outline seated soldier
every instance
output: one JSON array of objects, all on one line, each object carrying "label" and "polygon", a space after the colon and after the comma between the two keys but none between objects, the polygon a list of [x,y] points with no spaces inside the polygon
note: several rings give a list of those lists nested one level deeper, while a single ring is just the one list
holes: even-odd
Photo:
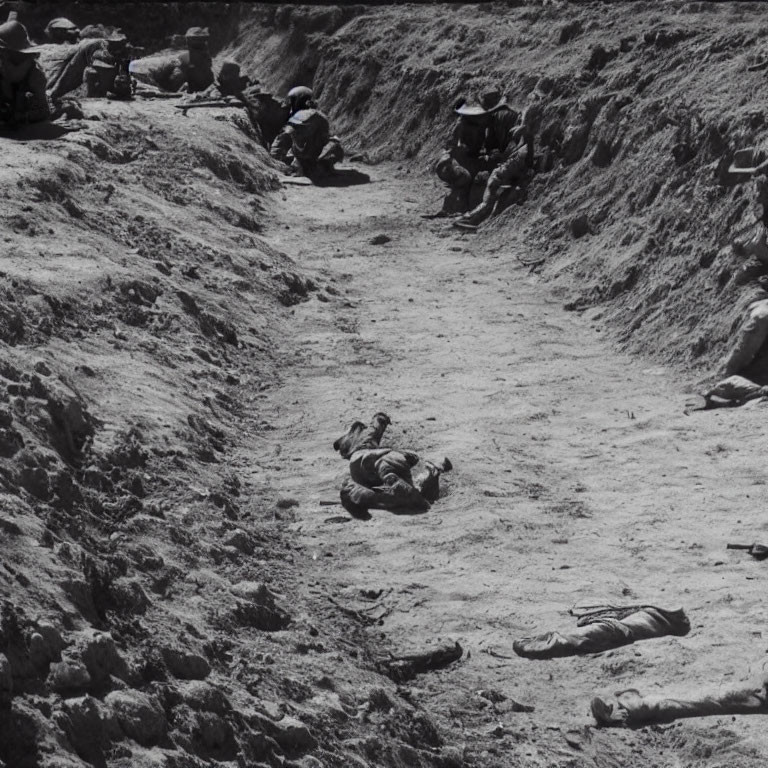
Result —
[{"label": "seated soldier", "polygon": [[768,714],[768,674],[764,674],[752,682],[725,688],[720,685],[684,698],[672,698],[662,695],[642,695],[635,689],[618,692],[615,701],[607,701],[599,697],[592,698],[591,710],[598,726],[639,726],[666,723],[682,718],[747,714]]},{"label": "seated soldier", "polygon": [[435,168],[437,176],[451,188],[443,206],[443,214],[466,211],[475,200],[476,195],[472,187],[479,187],[480,194],[494,165],[490,156],[497,143],[496,132],[488,133],[492,121],[498,126],[516,123],[517,116],[506,103],[502,102],[498,91],[491,91],[481,96],[479,106],[469,105],[462,99],[456,107],[457,121],[447,147],[437,162]]},{"label": "seated soldier", "polygon": [[489,113],[485,144],[489,164],[493,167],[487,182],[482,200],[478,205],[459,219],[458,226],[475,226],[491,215],[504,187],[521,187],[531,175],[535,160],[534,153],[534,137],[535,125],[539,115],[538,105],[532,102],[521,115],[519,124],[514,123],[513,112],[498,109]]},{"label": "seated soldier", "polygon": [[188,30],[185,36],[186,51],[168,52],[135,60],[130,63],[130,74],[142,83],[169,92],[186,92],[193,93],[206,90],[214,81],[211,57],[208,48],[209,34],[207,29],[193,27]]},{"label": "seated soldier", "polygon": [[289,165],[289,174],[309,176],[329,174],[333,172],[335,164],[343,159],[344,154],[339,138],[329,135],[329,125],[326,116],[317,109],[303,109],[292,115],[281,132],[272,143],[271,152],[272,157]]},{"label": "seated soldier", "polygon": [[447,457],[440,466],[425,461],[427,475],[415,483],[410,470],[419,462],[419,456],[413,452],[380,447],[380,442],[387,427],[391,422],[387,415],[379,412],[374,416],[369,428],[359,421],[354,422],[346,434],[334,442],[334,448],[344,458],[349,460],[350,477],[345,480],[341,489],[341,501],[345,509],[355,517],[368,518],[368,509],[383,509],[398,513],[418,513],[427,511],[439,496],[439,475],[453,468]]},{"label": "seated soldier", "polygon": [[23,124],[44,121],[50,119],[51,111],[46,92],[46,77],[37,62],[37,50],[31,45],[26,29],[18,20],[15,12],[11,12],[8,20],[0,26],[0,125],[9,128],[15,128]]}]

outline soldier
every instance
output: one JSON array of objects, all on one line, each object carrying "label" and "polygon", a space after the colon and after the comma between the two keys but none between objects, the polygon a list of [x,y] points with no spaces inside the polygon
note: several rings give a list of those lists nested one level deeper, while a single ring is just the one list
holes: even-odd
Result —
[{"label": "soldier", "polygon": [[207,29],[194,27],[187,30],[185,37],[186,51],[172,52],[135,60],[130,63],[130,73],[142,82],[166,91],[176,92],[183,91],[193,93],[203,91],[213,84],[214,80],[211,57],[208,49],[209,33]]},{"label": "soldier", "polygon": [[714,689],[683,698],[672,698],[662,695],[642,695],[635,689],[618,692],[615,701],[608,701],[596,696],[591,703],[591,710],[598,726],[639,726],[651,724],[668,723],[680,718],[745,714],[768,714],[768,674],[764,674],[752,682],[725,688],[718,686]]},{"label": "soldier", "polygon": [[37,49],[31,45],[26,28],[18,21],[16,12],[11,12],[7,21],[0,26],[0,122],[7,127],[15,128],[22,124],[49,120],[51,112],[46,93],[46,77],[37,62]]},{"label": "soldier", "polygon": [[341,161],[344,155],[340,140],[329,133],[329,124],[325,115],[317,109],[302,109],[292,115],[281,132],[272,143],[271,152],[272,157],[289,165],[289,172],[295,175],[312,176],[318,174],[328,174],[333,172],[334,164]]},{"label": "soldier", "polygon": [[[492,213],[504,187],[521,187],[531,174],[535,159],[534,154],[534,136],[535,124],[539,115],[538,105],[532,102],[522,114],[518,124],[514,112],[500,102],[496,107],[487,110],[487,123],[484,149],[488,162],[493,168],[488,179],[482,200],[478,205],[458,220],[457,224],[462,227],[475,227]],[[498,91],[485,96],[487,103],[497,98]]]},{"label": "soldier", "polygon": [[588,653],[597,653],[638,641],[670,635],[684,636],[690,631],[690,622],[682,609],[669,610],[649,605],[637,605],[624,607],[606,606],[594,606],[577,614],[577,629],[567,632],[551,631],[543,634],[514,641],[513,648],[518,655],[534,659],[546,659]]},{"label": "soldier", "polygon": [[103,47],[93,53],[89,67],[85,70],[84,79],[89,97],[106,97],[119,100],[130,100],[133,96],[133,89],[129,71],[129,67],[132,55],[138,50],[129,44],[126,36],[119,32],[114,32],[102,42]]},{"label": "soldier", "polygon": [[347,511],[355,517],[366,519],[369,515],[368,509],[383,509],[399,513],[425,513],[439,497],[439,475],[452,469],[451,463],[446,457],[440,466],[424,461],[428,473],[419,481],[415,483],[411,470],[420,460],[416,453],[380,447],[381,440],[390,420],[386,414],[378,412],[368,427],[360,421],[355,421],[344,436],[334,442],[334,448],[344,458],[349,460],[350,477],[345,480],[340,493],[342,504]]},{"label": "soldier", "polygon": [[[491,150],[487,145],[489,127],[493,121],[498,125],[515,124],[517,116],[501,99],[498,91],[491,91],[480,96],[480,105],[469,105],[462,99],[454,109],[457,120],[447,148],[437,162],[435,169],[437,176],[451,188],[443,207],[443,214],[466,211],[477,196],[473,187],[479,188],[486,183],[489,172],[493,166],[489,154]],[[498,143],[494,134],[491,138],[492,146]]]},{"label": "soldier", "polygon": [[78,40],[79,29],[75,24],[66,18],[61,17],[51,20],[48,24],[45,31],[48,43],[38,46],[39,62],[47,80],[47,89],[49,98],[56,101],[66,94],[79,88],[85,80],[85,73],[95,53],[104,47],[103,40],[93,38]]}]

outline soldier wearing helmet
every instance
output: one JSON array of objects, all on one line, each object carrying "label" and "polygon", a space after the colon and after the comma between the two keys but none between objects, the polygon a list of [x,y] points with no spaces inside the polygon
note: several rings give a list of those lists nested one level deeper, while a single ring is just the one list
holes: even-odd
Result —
[{"label": "soldier wearing helmet", "polygon": [[68,19],[63,17],[59,17],[51,20],[46,27],[45,32],[46,37],[50,42],[58,44],[65,43],[76,43],[80,30],[73,22]]},{"label": "soldier wearing helmet", "polygon": [[32,46],[25,27],[18,21],[16,12],[11,12],[7,21],[0,26],[0,121],[11,128],[22,124],[47,120],[50,116],[50,106],[46,93],[46,77],[37,62],[38,51]]},{"label": "soldier wearing helmet", "polygon": [[289,113],[291,116],[300,110],[314,108],[317,106],[314,101],[313,91],[309,87],[303,86],[297,86],[290,89],[287,95]]},{"label": "soldier wearing helmet", "polygon": [[288,165],[290,173],[294,175],[312,176],[333,173],[334,164],[343,160],[343,149],[338,138],[330,135],[328,119],[323,113],[315,108],[299,110],[290,116],[287,124],[273,142],[271,149],[272,157]]}]

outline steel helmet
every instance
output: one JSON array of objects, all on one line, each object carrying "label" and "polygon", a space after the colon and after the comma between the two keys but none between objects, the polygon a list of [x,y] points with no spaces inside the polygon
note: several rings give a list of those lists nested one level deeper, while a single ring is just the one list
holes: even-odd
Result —
[{"label": "steel helmet", "polygon": [[305,86],[297,86],[290,89],[288,93],[288,98],[296,100],[304,98],[305,99],[309,99],[313,98],[313,91],[309,88]]},{"label": "steel helmet", "polygon": [[59,17],[52,20],[48,23],[47,28],[48,29],[77,30],[79,28],[73,22],[68,19],[63,17]]},{"label": "steel helmet", "polygon": [[26,28],[17,20],[17,16],[15,12],[11,12],[7,21],[0,25],[0,49],[8,50],[20,53],[33,53],[37,51],[37,48],[33,46],[29,39]]},{"label": "steel helmet", "polygon": [[306,108],[312,103],[313,97],[313,91],[309,88],[305,86],[296,86],[289,90],[288,95],[288,101],[291,107],[291,111],[300,110]]}]

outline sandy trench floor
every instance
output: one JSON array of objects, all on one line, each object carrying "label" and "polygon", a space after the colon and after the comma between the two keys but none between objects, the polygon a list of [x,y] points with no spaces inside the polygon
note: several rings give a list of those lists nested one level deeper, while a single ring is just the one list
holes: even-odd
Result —
[{"label": "sandy trench floor", "polygon": [[[588,733],[590,697],[632,687],[649,692],[727,685],[759,672],[766,659],[765,565],[725,548],[726,541],[768,540],[763,510],[766,477],[762,407],[683,414],[686,396],[675,372],[616,353],[599,327],[561,308],[542,281],[516,261],[526,248],[512,233],[501,245],[486,234],[458,234],[443,221],[422,221],[426,201],[419,181],[389,166],[376,166],[370,184],[345,187],[286,186],[264,238],[309,268],[336,275],[349,301],[297,305],[291,338],[283,350],[283,386],[258,401],[276,428],[257,450],[276,459],[251,468],[253,482],[300,501],[294,522],[308,580],[352,601],[361,589],[383,590],[373,609],[388,640],[399,649],[417,648],[441,640],[458,640],[468,652],[459,666],[417,680],[413,694],[429,708],[442,710],[459,736],[470,727],[462,719],[460,701],[481,689],[494,689],[536,709],[533,713],[507,712],[496,717],[507,753],[537,764],[536,734]],[[392,416],[387,444],[414,449],[427,459],[450,457],[456,469],[446,477],[443,497],[426,515],[407,517],[376,511],[368,522],[349,519],[341,508],[318,504],[334,498],[347,469],[331,445],[353,419],[367,420],[379,409]],[[516,637],[575,626],[567,610],[576,603],[682,605],[693,624],[689,636],[649,641],[595,656],[536,662],[515,657],[511,645]],[[763,718],[715,719],[680,724],[685,734],[708,734],[719,749],[718,728],[750,755],[768,753]],[[635,745],[632,732],[601,733],[602,744]],[[583,754],[562,742],[561,756]],[[380,233],[392,239],[378,246],[369,241]]]}]

